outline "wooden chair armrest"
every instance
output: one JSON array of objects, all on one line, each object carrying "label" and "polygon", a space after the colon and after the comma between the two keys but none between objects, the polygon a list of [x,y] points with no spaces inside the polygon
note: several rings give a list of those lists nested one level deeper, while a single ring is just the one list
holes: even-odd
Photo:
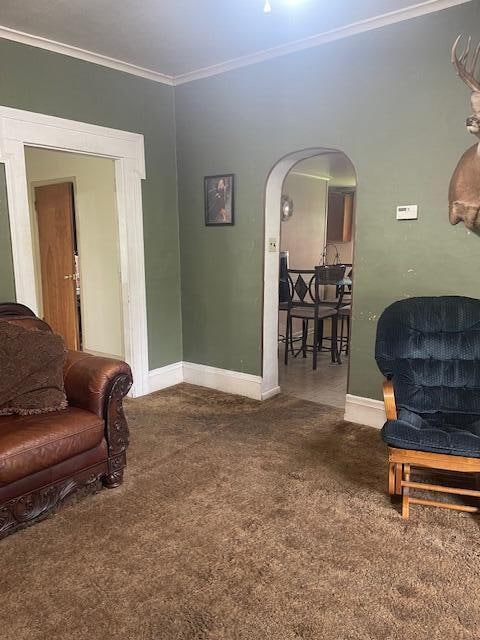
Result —
[{"label": "wooden chair armrest", "polygon": [[392,380],[386,379],[383,384],[383,391],[385,410],[387,420],[397,420],[397,411],[395,399],[394,389]]}]

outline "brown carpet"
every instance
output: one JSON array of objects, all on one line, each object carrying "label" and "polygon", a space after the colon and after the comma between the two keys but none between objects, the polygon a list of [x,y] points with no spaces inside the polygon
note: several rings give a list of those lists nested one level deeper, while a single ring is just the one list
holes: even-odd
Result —
[{"label": "brown carpet", "polygon": [[480,521],[468,515],[413,506],[411,522],[405,524],[385,494],[385,452],[376,430],[343,423],[340,411],[284,396],[260,403],[185,385],[181,386],[127,403],[132,437],[127,478],[121,489],[97,493],[62,509],[56,516],[0,541],[0,637],[4,640],[112,640],[240,640],[467,639],[480,637]]}]

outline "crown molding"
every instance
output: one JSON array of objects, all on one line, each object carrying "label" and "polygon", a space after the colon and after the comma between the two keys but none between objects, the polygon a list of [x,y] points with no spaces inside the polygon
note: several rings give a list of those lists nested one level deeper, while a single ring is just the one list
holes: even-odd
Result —
[{"label": "crown molding", "polygon": [[187,73],[174,76],[174,86],[217,75],[236,69],[293,53],[299,51],[320,46],[334,41],[344,39],[359,34],[439,11],[470,2],[472,0],[426,0],[426,1],[401,9],[376,16],[305,38],[234,59]]},{"label": "crown molding", "polygon": [[171,76],[97,53],[66,44],[23,32],[0,25],[0,38],[9,40],[47,50],[64,55],[133,75],[145,78],[153,81],[171,86],[174,86],[174,78]]},{"label": "crown molding", "polygon": [[427,0],[417,4],[373,17],[305,38],[236,58],[217,64],[174,76],[165,74],[87,50],[30,34],[0,25],[0,38],[5,39],[40,48],[147,79],[170,86],[176,86],[224,73],[229,71],[325,44],[359,34],[467,3],[473,0]]}]

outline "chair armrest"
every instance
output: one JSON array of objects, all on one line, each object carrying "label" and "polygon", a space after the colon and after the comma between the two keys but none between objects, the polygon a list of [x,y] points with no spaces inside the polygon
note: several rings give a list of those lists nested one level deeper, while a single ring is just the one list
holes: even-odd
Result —
[{"label": "chair armrest", "polygon": [[132,383],[132,376],[130,368],[124,361],[94,356],[83,352],[73,351],[68,351],[64,371],[64,380],[65,390],[69,404],[92,412],[106,421],[109,401],[114,385],[117,389],[116,395],[120,395],[120,400],[127,393]]},{"label": "chair armrest", "polygon": [[397,411],[395,399],[394,389],[392,380],[386,379],[383,384],[383,391],[385,410],[387,420],[397,420]]}]

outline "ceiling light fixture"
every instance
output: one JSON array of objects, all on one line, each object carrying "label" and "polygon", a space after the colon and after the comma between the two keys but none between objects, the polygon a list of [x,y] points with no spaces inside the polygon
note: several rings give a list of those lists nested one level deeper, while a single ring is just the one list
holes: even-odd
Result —
[{"label": "ceiling light fixture", "polygon": [[[282,4],[285,5],[289,7],[293,7],[300,4],[303,0],[282,0]],[[271,0],[265,0],[264,2],[264,6],[263,10],[265,14],[268,14],[272,12],[272,9]]]}]

